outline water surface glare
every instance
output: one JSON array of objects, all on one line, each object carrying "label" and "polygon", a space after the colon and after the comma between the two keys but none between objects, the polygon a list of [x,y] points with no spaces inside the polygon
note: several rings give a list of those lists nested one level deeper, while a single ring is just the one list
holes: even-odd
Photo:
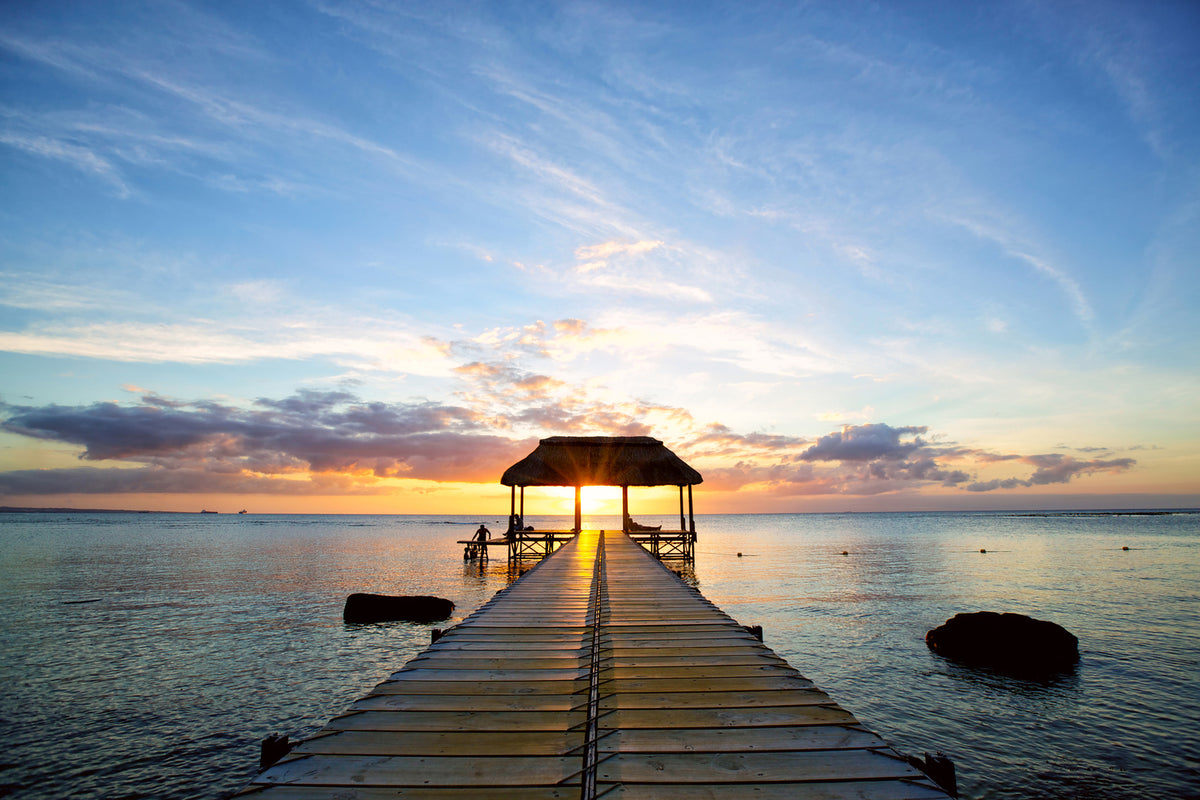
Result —
[{"label": "water surface glare", "polygon": [[[910,753],[941,750],[955,760],[964,799],[1200,797],[1200,691],[1196,687],[1200,661],[1200,516],[949,514],[701,515],[693,580],[708,598],[744,624],[762,624],[768,644],[897,749]],[[7,748],[0,767],[0,793],[22,798],[82,797],[216,798],[238,790],[256,772],[259,741],[272,732],[307,737],[427,645],[431,624],[344,625],[340,614],[346,595],[358,591],[439,595],[454,600],[458,620],[508,583],[503,557],[480,569],[463,563],[456,540],[472,533],[480,517],[107,514],[1,514],[0,524],[0,732]],[[1023,681],[953,664],[927,651],[923,635],[957,612],[977,610],[1014,611],[1057,622],[1078,635],[1083,659],[1074,673],[1044,682]],[[536,526],[570,525],[564,518],[528,518]],[[616,518],[595,518],[590,526],[613,527]],[[673,522],[639,516],[641,523]]]}]

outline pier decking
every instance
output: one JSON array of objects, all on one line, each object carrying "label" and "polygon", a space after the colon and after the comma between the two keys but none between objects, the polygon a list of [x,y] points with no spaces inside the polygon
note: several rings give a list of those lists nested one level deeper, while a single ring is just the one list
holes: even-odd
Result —
[{"label": "pier decking", "polygon": [[584,531],[463,621],[316,735],[258,776],[242,795],[293,800],[304,798],[608,798],[869,798],[875,800],[944,799],[947,795],[773,652],[621,532]]}]

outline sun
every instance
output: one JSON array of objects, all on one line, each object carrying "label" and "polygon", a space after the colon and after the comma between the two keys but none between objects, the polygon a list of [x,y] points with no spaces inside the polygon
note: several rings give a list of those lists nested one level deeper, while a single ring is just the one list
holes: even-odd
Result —
[{"label": "sun", "polygon": [[587,515],[621,515],[621,491],[619,487],[603,486],[583,487],[581,498],[582,514]]}]

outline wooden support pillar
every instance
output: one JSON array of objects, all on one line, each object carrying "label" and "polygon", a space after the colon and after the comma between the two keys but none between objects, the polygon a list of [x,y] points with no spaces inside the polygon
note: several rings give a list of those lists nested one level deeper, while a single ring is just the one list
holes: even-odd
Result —
[{"label": "wooden support pillar", "polygon": [[582,521],[581,486],[575,486],[575,519],[574,530],[577,535],[582,531]]},{"label": "wooden support pillar", "polygon": [[690,559],[694,558],[694,544],[696,540],[696,533],[694,517],[693,494],[692,485],[688,484],[688,505],[689,527],[688,532],[685,536],[685,542],[684,553],[686,558]]},{"label": "wooden support pillar", "polygon": [[682,531],[687,530],[684,513],[683,485],[679,485],[679,497],[680,501],[679,505],[680,511],[680,530]]},{"label": "wooden support pillar", "polygon": [[627,485],[622,485],[622,530],[627,533],[629,532],[628,525],[630,518],[629,512],[628,487]]},{"label": "wooden support pillar", "polygon": [[688,529],[694,539],[695,531],[694,513],[693,500],[693,495],[692,486],[688,484],[688,511],[689,527]]},{"label": "wooden support pillar", "polygon": [[514,515],[516,512],[516,485],[510,487],[510,509],[508,529],[510,535],[514,528]]},{"label": "wooden support pillar", "polygon": [[525,494],[525,487],[521,485],[520,498],[520,514],[523,526],[525,524],[524,520],[525,520],[524,504]]}]

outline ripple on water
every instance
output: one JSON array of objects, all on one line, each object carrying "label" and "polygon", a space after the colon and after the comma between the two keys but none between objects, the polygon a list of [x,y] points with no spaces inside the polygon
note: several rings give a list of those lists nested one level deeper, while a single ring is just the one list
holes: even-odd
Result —
[{"label": "ripple on water", "polygon": [[[763,624],[766,642],[871,728],[904,752],[944,751],[956,761],[963,797],[969,800],[1167,798],[1196,796],[1200,698],[1194,688],[1200,636],[1193,599],[1200,594],[1200,538],[1196,516],[1125,518],[896,514],[702,517],[694,580],[707,597],[745,624]],[[9,747],[0,781],[23,784],[22,798],[217,797],[242,787],[256,769],[259,741],[269,733],[309,736],[427,645],[430,625],[345,626],[341,621],[342,602],[353,591],[435,594],[455,600],[459,619],[508,582],[502,558],[481,569],[462,562],[456,527],[478,525],[478,518],[143,515],[57,518],[51,515],[8,515],[0,523],[0,732]],[[927,651],[924,634],[961,610],[1016,610],[1060,623],[1079,636],[1083,658],[1074,673],[1041,684],[957,666]],[[98,603],[71,606],[64,599],[100,599]]]}]

